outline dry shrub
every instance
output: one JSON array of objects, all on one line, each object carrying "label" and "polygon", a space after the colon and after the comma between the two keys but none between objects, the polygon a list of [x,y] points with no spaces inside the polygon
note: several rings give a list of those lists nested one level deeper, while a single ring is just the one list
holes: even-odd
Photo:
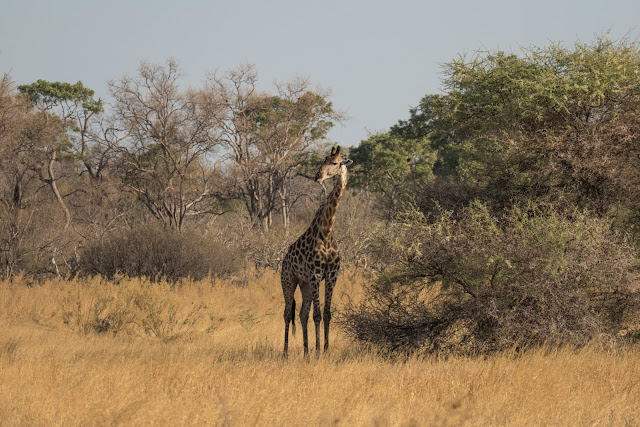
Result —
[{"label": "dry shrub", "polygon": [[[238,214],[233,214],[212,218],[209,227],[219,241],[242,248],[244,255],[258,269],[267,267],[279,272],[282,260],[290,246],[309,226],[318,208],[324,200],[324,193],[320,193],[318,201],[310,199],[302,201],[297,205],[288,228],[278,222],[267,231],[259,230],[248,218]],[[382,224],[376,213],[377,204],[374,197],[368,191],[356,191],[346,190],[336,215],[334,234],[340,252],[342,265],[349,266],[367,267],[370,261],[370,248]]]},{"label": "dry shrub", "polygon": [[62,220],[58,206],[43,199],[28,208],[20,209],[0,201],[0,257],[0,274],[7,278],[13,277],[21,273],[25,273],[39,279],[65,273],[68,269],[68,264],[72,257],[73,248],[76,243],[74,237],[63,229]]},{"label": "dry shrub", "polygon": [[182,291],[182,287],[201,289],[201,285],[190,281],[177,283],[171,283],[166,281],[154,282],[144,279],[131,279],[118,277],[116,282],[99,278],[79,279],[63,283],[56,292],[59,296],[59,313],[63,322],[69,329],[82,335],[97,333],[145,335],[157,338],[166,342],[188,333],[198,321],[205,319],[207,313],[205,303],[194,301],[189,292]]},{"label": "dry shrub", "polygon": [[241,270],[244,265],[244,258],[237,250],[228,247],[195,231],[184,231],[180,232],[155,225],[144,225],[117,233],[101,242],[96,242],[85,248],[80,257],[80,271],[87,275],[100,275],[111,279],[119,273],[131,277],[146,277],[154,279],[163,278],[170,281],[176,281],[182,278],[190,277],[194,279],[201,279],[209,275],[225,276]]},{"label": "dry shrub", "polygon": [[246,234],[243,244],[247,256],[250,262],[257,268],[270,268],[279,272],[282,261],[290,245],[305,229],[305,224],[301,222],[296,222],[287,229],[280,226],[271,228],[269,231],[263,232],[254,230]]},{"label": "dry shrub", "polygon": [[614,338],[629,331],[633,311],[640,307],[640,299],[634,274],[638,266],[635,252],[623,237],[612,231],[607,220],[592,217],[582,212],[560,213],[552,209],[533,206],[513,208],[501,216],[493,216],[483,204],[473,204],[456,219],[451,212],[441,212],[435,220],[429,221],[419,213],[411,212],[398,219],[379,241],[378,256],[387,265],[363,302],[349,306],[341,322],[350,336],[390,351],[437,351],[471,353],[488,353],[512,347],[520,348],[532,345],[583,345],[595,338]]},{"label": "dry shrub", "polygon": [[237,212],[233,212],[225,215],[210,218],[206,227],[216,240],[225,245],[240,248],[245,259],[255,267],[259,269],[266,267],[277,271],[288,247],[295,238],[296,233],[304,231],[305,224],[299,221],[293,220],[288,230],[279,223],[275,224],[267,231],[262,230],[255,225],[248,216]]},{"label": "dry shrub", "polygon": [[163,341],[169,341],[184,333],[192,329],[203,313],[204,307],[202,303],[198,305],[193,304],[186,312],[180,312],[179,304],[167,297],[166,293],[160,293],[152,291],[147,287],[146,289],[142,288],[142,292],[135,296],[134,301],[139,324],[148,335],[154,336]]},{"label": "dry shrub", "polygon": [[377,198],[371,193],[367,191],[346,191],[337,213],[334,233],[340,252],[342,266],[355,266],[367,269],[370,264],[372,247],[384,225],[377,212],[378,206]]}]

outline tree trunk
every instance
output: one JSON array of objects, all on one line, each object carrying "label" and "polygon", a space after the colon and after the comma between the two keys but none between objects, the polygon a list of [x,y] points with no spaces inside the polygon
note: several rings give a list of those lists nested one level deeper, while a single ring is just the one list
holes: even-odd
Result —
[{"label": "tree trunk", "polygon": [[53,167],[56,161],[57,157],[57,152],[53,150],[47,166],[48,179],[43,180],[48,183],[57,201],[64,213],[65,217],[65,224],[62,230],[66,230],[70,226],[71,222],[71,214],[62,197],[57,187],[55,176],[53,171]]}]

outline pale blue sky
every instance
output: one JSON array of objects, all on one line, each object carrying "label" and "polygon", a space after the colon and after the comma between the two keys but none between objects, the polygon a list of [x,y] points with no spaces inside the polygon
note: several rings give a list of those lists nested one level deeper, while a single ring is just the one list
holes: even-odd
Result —
[{"label": "pale blue sky", "polygon": [[9,72],[18,85],[41,79],[74,82],[80,80],[103,98],[107,98],[107,81],[134,73],[141,60],[163,62],[168,56],[178,59],[185,74],[184,85],[198,86],[208,71],[232,67],[245,62],[257,64],[261,89],[271,89],[273,79],[284,80],[296,75],[309,76],[314,84],[332,89],[334,106],[347,111],[352,119],[331,132],[330,138],[345,146],[356,145],[372,131],[385,130],[400,119],[407,118],[409,107],[417,105],[422,95],[440,91],[441,64],[455,58],[458,54],[486,48],[518,51],[520,46],[546,45],[551,41],[572,43],[578,39],[588,41],[608,30],[617,38],[629,32],[635,38],[639,36],[640,2],[616,0],[462,1],[381,1],[367,0],[265,1],[69,0],[0,0],[0,73]]}]

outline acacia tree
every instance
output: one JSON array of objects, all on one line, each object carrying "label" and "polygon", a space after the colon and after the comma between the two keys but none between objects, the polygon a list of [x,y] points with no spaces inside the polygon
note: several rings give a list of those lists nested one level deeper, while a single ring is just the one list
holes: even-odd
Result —
[{"label": "acacia tree", "polygon": [[[55,137],[50,137],[41,147],[39,155],[46,157],[38,169],[40,178],[51,190],[65,215],[64,231],[72,224],[74,232],[86,239],[100,238],[105,232],[115,227],[119,218],[127,211],[126,204],[118,202],[122,199],[117,177],[112,174],[115,148],[122,137],[110,116],[104,115],[103,101],[94,99],[94,91],[86,87],[80,82],[74,83],[40,81],[19,87],[20,91],[40,113],[44,123],[59,127],[61,132]],[[76,242],[71,260],[75,260],[77,256],[76,249],[82,242]]]},{"label": "acacia tree", "polygon": [[280,209],[285,227],[289,222],[289,212],[296,199],[290,188],[290,182],[309,156],[311,148],[323,139],[335,122],[343,119],[344,115],[334,110],[328,92],[310,91],[310,83],[307,79],[297,78],[282,84],[276,84],[276,94],[261,93],[257,89],[257,72],[253,65],[244,65],[220,75],[214,74],[208,77],[206,89],[202,93],[215,117],[221,143],[226,149],[230,167],[235,177],[235,194],[243,201],[251,219],[265,231],[273,224],[273,213]]},{"label": "acacia tree", "polygon": [[353,180],[355,185],[367,188],[381,196],[388,208],[392,210],[397,209],[402,200],[410,199],[433,178],[432,168],[435,158],[435,153],[430,147],[427,140],[423,138],[412,139],[399,137],[388,132],[370,136],[367,140],[362,141],[359,146],[354,148],[350,154],[356,165]]},{"label": "acacia tree", "polygon": [[602,36],[590,44],[578,43],[570,47],[559,45],[524,50],[523,55],[501,52],[481,52],[472,58],[464,57],[445,65],[445,94],[425,96],[418,107],[411,111],[411,119],[399,123],[390,131],[404,138],[425,137],[439,154],[433,172],[455,182],[464,201],[482,198],[499,208],[508,205],[512,199],[537,199],[585,206],[605,214],[614,204],[621,204],[637,211],[640,207],[637,203],[640,184],[638,108],[640,104],[640,45],[625,39],[615,42]]},{"label": "acacia tree", "polygon": [[18,89],[38,108],[42,111],[46,111],[59,117],[66,130],[68,139],[66,148],[74,154],[84,165],[91,179],[99,178],[104,168],[106,163],[104,158],[99,159],[97,164],[92,162],[92,144],[96,142],[96,137],[92,131],[92,126],[97,115],[104,111],[102,100],[94,100],[94,91],[86,87],[80,82],[73,84],[62,82],[50,82],[43,80],[39,80],[32,84],[19,86]]},{"label": "acacia tree", "polygon": [[[64,200],[57,184],[56,164],[61,156],[74,156],[82,160],[88,172],[94,178],[99,171],[94,171],[87,157],[88,149],[89,130],[92,117],[103,110],[102,101],[93,99],[94,91],[83,86],[82,81],[73,85],[62,82],[49,82],[42,79],[32,84],[18,86],[19,91],[24,94],[40,113],[43,127],[52,126],[57,126],[61,129],[55,137],[49,137],[41,147],[45,156],[39,169],[40,179],[48,185],[65,215],[64,230],[70,226],[72,219],[71,212]],[[79,141],[76,152],[72,139],[77,134]]]},{"label": "acacia tree", "polygon": [[127,134],[118,148],[124,182],[154,217],[167,226],[180,230],[187,218],[208,213],[218,213],[215,201],[214,181],[218,178],[217,170],[209,160],[217,145],[217,128],[210,109],[202,108],[201,98],[197,93],[181,91],[178,83],[181,75],[177,62],[169,59],[165,65],[142,63],[135,78],[125,77],[110,83],[110,91],[115,100],[113,108],[117,125]]}]

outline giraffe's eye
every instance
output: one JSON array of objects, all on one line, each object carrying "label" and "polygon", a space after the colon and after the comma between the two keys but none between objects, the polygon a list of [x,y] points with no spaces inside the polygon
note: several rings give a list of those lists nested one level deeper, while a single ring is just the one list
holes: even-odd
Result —
[{"label": "giraffe's eye", "polygon": [[338,162],[334,162],[331,164],[335,165],[338,165]]}]

